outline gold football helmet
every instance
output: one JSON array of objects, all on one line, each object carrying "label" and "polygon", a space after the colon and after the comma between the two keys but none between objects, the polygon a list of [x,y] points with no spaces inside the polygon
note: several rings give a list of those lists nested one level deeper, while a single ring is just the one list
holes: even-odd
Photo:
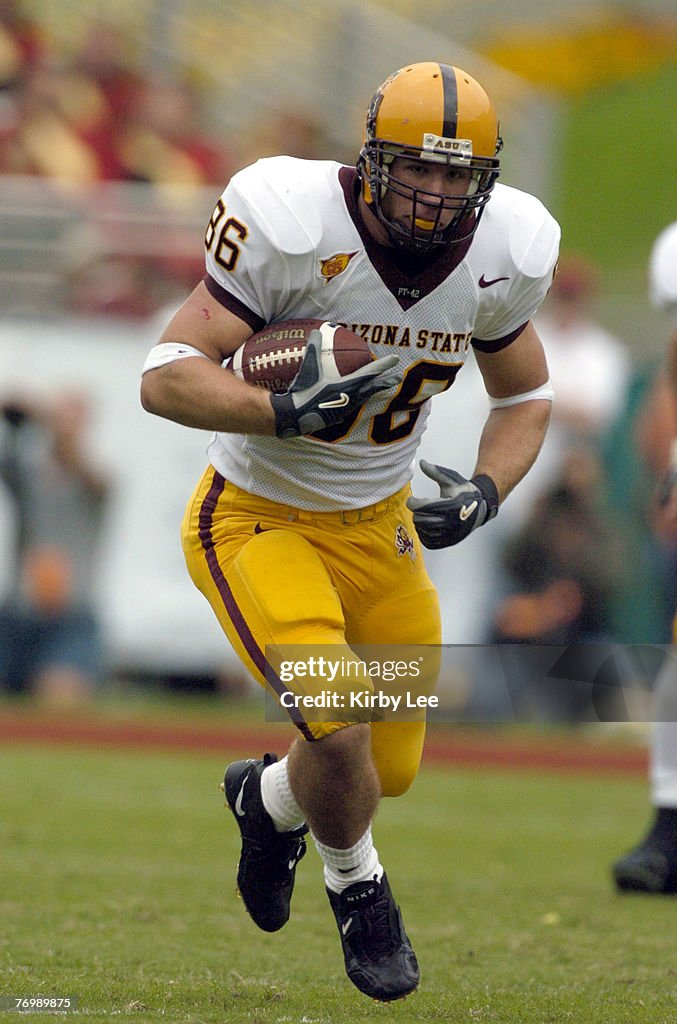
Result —
[{"label": "gold football helmet", "polygon": [[[502,146],[494,107],[484,88],[467,73],[453,66],[436,62],[423,62],[407,66],[391,74],[374,95],[367,114],[364,144],[357,165],[361,179],[364,200],[386,229],[393,245],[417,251],[427,251],[469,238],[474,232],[500,171],[498,154]],[[468,186],[465,195],[451,196],[414,187],[397,178],[389,171],[396,157],[446,164],[450,168],[465,168],[468,172]],[[411,224],[407,226],[389,217],[384,210],[384,201],[389,191],[410,199],[412,204]],[[416,214],[424,202],[426,210],[420,217]],[[446,215],[450,209],[454,213],[449,221]]]}]

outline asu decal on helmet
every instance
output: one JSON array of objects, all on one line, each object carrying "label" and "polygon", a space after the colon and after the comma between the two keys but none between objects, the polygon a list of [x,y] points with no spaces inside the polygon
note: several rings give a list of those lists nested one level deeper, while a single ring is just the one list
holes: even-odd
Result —
[{"label": "asu decal on helmet", "polygon": [[[423,251],[469,238],[473,233],[499,174],[498,154],[502,146],[494,107],[484,88],[470,75],[458,68],[438,62],[424,62],[407,66],[395,72],[382,84],[371,101],[366,120],[365,141],[358,160],[364,199],[386,230],[393,245]],[[467,186],[463,195],[451,195],[414,186],[399,179],[392,163],[399,157],[421,162],[445,164],[458,178],[460,169],[466,170]],[[408,225],[389,216],[387,198],[389,192],[410,199],[414,207]]]}]

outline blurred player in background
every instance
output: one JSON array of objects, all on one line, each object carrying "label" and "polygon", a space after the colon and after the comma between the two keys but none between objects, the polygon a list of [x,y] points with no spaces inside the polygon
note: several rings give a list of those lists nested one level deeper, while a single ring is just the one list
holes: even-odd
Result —
[{"label": "blurred player in background", "polygon": [[[654,698],[654,725],[651,754],[651,800],[655,810],[653,823],[647,836],[637,847],[613,865],[613,874],[618,890],[665,894],[677,894],[677,665],[673,652],[666,657],[656,683]],[[669,313],[674,325],[669,344],[667,367],[667,380],[672,394],[673,408],[673,431],[677,418],[677,220],[662,231],[654,243],[649,266],[650,297],[656,307]],[[659,495],[657,525],[663,535],[677,542],[677,436],[675,436]],[[677,641],[677,616],[673,628],[673,642]]]},{"label": "blurred player in background", "polygon": [[620,413],[625,396],[630,370],[630,359],[624,343],[599,323],[594,313],[594,302],[599,290],[599,274],[594,264],[578,255],[568,254],[559,260],[557,274],[547,299],[536,320],[553,380],[557,385],[557,407],[554,411],[547,443],[552,446],[554,438],[565,452],[584,442],[596,442]]},{"label": "blurred player in background", "polygon": [[[557,397],[546,438],[536,466],[501,517],[500,531],[508,543],[519,530],[527,529],[536,501],[559,486],[568,472],[568,464],[572,458],[587,458],[593,471],[592,461],[598,463],[596,472],[603,474],[603,446],[607,435],[623,410],[631,374],[631,362],[626,345],[599,321],[594,303],[599,293],[599,272],[595,264],[574,253],[562,253],[558,262],[557,273],[549,293],[534,322],[544,348],[551,378]],[[590,489],[590,495],[600,495],[600,486]]]},{"label": "blurred player in background", "polygon": [[[438,598],[424,567],[421,549],[453,546],[490,519],[536,458],[547,427],[552,396],[543,349],[531,321],[551,283],[559,245],[559,227],[537,199],[496,183],[501,145],[494,106],[482,86],[463,70],[428,61],[401,69],[389,77],[372,99],[357,167],[284,157],[261,160],[235,175],[219,200],[206,233],[207,274],[171,322],[144,365],[141,400],[148,411],[192,427],[213,429],[208,468],[188,507],[182,533],[190,574],[209,601],[236,651],[260,683],[285,691],[265,660],[268,645],[339,645],[348,664],[356,661],[355,644],[440,645]],[[384,1002],[405,996],[418,986],[419,968],[372,838],[371,826],[381,797],[404,794],[417,775],[426,721],[313,721],[313,712],[294,718],[301,735],[281,762],[273,756],[230,764],[223,785],[243,839],[237,882],[248,911],[262,929],[275,932],[288,921],[296,868],[309,830],[322,860],[328,897],[337,922],[348,976],[362,992]],[[380,356],[387,327],[390,353],[331,384],[324,376],[317,343],[312,337],[290,391],[278,396],[247,385],[222,369],[222,363],[252,334],[272,322],[307,316],[357,325]],[[474,467],[468,475],[422,462],[422,469],[440,488],[438,499],[410,498],[413,459],[427,418],[429,399],[450,388],[472,344],[491,403]],[[349,677],[333,682],[350,690]]]},{"label": "blurred player in background", "polygon": [[5,487],[14,511],[15,563],[12,586],[0,609],[0,687],[15,693],[28,692],[55,703],[73,703],[91,695],[102,680],[104,652],[95,598],[99,549],[110,484],[88,452],[87,435],[90,410],[86,396],[70,391],[45,400],[26,395],[9,395],[1,409],[0,434],[0,482]]}]

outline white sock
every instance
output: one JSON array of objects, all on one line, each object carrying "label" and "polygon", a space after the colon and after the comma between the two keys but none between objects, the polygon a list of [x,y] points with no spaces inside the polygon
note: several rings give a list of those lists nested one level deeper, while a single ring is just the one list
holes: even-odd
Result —
[{"label": "white sock", "polygon": [[324,845],[313,834],[313,840],[324,865],[324,878],[326,887],[335,893],[339,893],[357,881],[371,881],[375,876],[379,882],[383,874],[383,868],[380,864],[377,851],[373,844],[370,826],[355,845],[347,849],[337,849]]},{"label": "white sock", "polygon": [[650,765],[652,802],[656,807],[677,807],[677,667],[669,654],[655,683],[654,702],[654,728],[652,740]]},{"label": "white sock", "polygon": [[281,832],[289,831],[304,824],[305,816],[294,797],[289,783],[287,767],[287,756],[283,759],[268,766],[263,770],[261,777],[261,795],[264,808],[272,818],[276,831]]}]

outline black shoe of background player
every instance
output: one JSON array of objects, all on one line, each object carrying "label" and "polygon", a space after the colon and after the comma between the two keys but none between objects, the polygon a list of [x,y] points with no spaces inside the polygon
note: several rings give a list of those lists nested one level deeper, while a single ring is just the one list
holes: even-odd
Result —
[{"label": "black shoe of background player", "polygon": [[400,911],[394,900],[385,873],[380,881],[356,882],[339,894],[326,889],[337,922],[343,948],[346,971],[350,979],[360,991],[378,1001],[386,1002],[401,999],[416,990],[419,980],[419,970],[416,957],[404,929]]},{"label": "black shoe of background player", "polygon": [[285,832],[277,832],[272,819],[263,806],[261,794],[261,774],[266,766],[278,760],[275,754],[265,754],[263,760],[251,759],[234,762],[226,769],[223,787],[227,801],[240,829],[242,843],[237,875],[237,885],[248,912],[258,927],[267,932],[277,931],[285,925],[290,915],[290,903],[295,881],[296,866],[306,852],[306,826]]},{"label": "black shoe of background player", "polygon": [[639,892],[655,894],[677,894],[677,808],[658,808],[654,825],[644,841],[613,865],[612,871],[617,888],[623,892]]}]

